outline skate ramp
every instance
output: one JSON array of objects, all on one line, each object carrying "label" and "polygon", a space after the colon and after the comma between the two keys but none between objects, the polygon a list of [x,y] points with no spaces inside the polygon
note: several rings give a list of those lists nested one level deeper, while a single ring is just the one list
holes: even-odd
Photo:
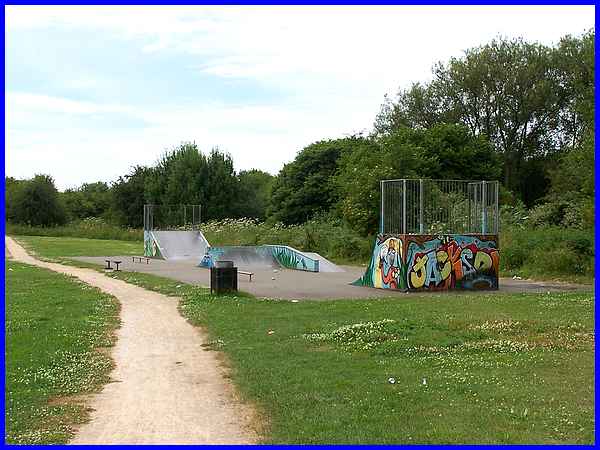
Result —
[{"label": "skate ramp", "polygon": [[345,272],[345,270],[317,253],[309,252],[302,252],[307,256],[318,261],[319,261],[319,272]]},{"label": "skate ramp", "polygon": [[206,254],[200,260],[199,267],[212,267],[216,261],[232,261],[236,267],[250,269],[276,269],[283,268],[315,272],[319,272],[319,260],[314,259],[305,254],[291,247],[279,245],[264,245],[260,246],[237,246],[209,247]]},{"label": "skate ramp", "polygon": [[201,231],[164,231],[154,230],[147,233],[152,246],[150,249],[146,245],[146,252],[150,251],[150,255],[146,254],[146,256],[161,257],[167,260],[176,260],[191,259],[198,260],[204,256],[209,246],[208,242]]},{"label": "skate ramp", "polygon": [[262,247],[246,246],[227,246],[223,247],[210,247],[206,255],[202,259],[200,266],[212,267],[216,261],[232,261],[235,267],[243,269],[272,269],[280,267],[271,253],[266,251]]}]

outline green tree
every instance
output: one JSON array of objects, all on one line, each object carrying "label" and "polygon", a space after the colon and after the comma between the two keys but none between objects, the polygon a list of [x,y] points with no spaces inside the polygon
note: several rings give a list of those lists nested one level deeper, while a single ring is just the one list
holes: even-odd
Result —
[{"label": "green tree", "polygon": [[340,159],[338,172],[336,178],[340,200],[337,210],[339,215],[354,229],[364,235],[375,233],[379,228],[380,194],[380,181],[387,179],[410,178],[451,179],[480,179],[493,180],[498,178],[500,174],[498,158],[489,142],[483,136],[473,136],[465,126],[442,124],[426,129],[414,129],[402,126],[373,140],[365,139],[350,152],[345,153]]},{"label": "green tree", "polygon": [[275,178],[270,173],[255,169],[246,171],[241,171],[238,175],[238,189],[236,215],[239,217],[244,217],[255,218],[261,220],[265,220],[272,185]]},{"label": "green tree", "polygon": [[215,148],[210,153],[207,159],[207,184],[205,196],[206,200],[203,206],[203,220],[220,219],[235,216],[238,198],[238,181],[234,170],[233,161],[230,155]]},{"label": "green tree", "polygon": [[111,195],[112,203],[111,214],[120,225],[136,228],[141,228],[143,225],[143,206],[147,202],[145,196],[146,181],[150,175],[151,169],[143,166],[136,166],[131,169],[130,173],[117,179],[113,184],[111,188]]},{"label": "green tree", "polygon": [[352,149],[361,138],[351,137],[350,138],[322,141],[311,144],[299,152],[293,161],[285,165],[278,175],[273,184],[268,215],[273,220],[289,224],[303,223],[316,215],[328,212],[337,201],[337,186],[332,181],[332,177],[337,172],[338,160],[343,153]]},{"label": "green tree", "polygon": [[[424,129],[443,123],[463,123],[474,136],[487,136],[502,159],[504,185],[522,198],[535,191],[538,198],[548,191],[549,178],[545,176],[534,180],[527,175],[532,172],[532,165],[539,171],[545,167],[544,160],[561,151],[566,144],[580,141],[586,123],[584,119],[593,109],[593,42],[594,34],[590,31],[581,38],[565,37],[557,47],[550,47],[517,39],[497,39],[485,45],[467,50],[463,56],[434,66],[432,82],[424,84],[415,84],[410,88],[400,92],[395,103],[387,99],[375,121],[374,132],[378,136],[388,134],[403,126]],[[540,189],[539,184],[542,180],[546,184]],[[529,204],[537,199],[528,197]]]},{"label": "green tree", "polygon": [[110,206],[111,196],[108,185],[103,182],[98,182],[94,183],[85,183],[80,187],[76,189],[68,189],[61,194],[69,219],[81,219],[91,217],[104,217],[108,211]]},{"label": "green tree", "polygon": [[11,207],[10,217],[14,222],[34,226],[50,226],[61,225],[65,223],[67,219],[66,213],[63,205],[60,201],[58,192],[54,184],[52,176],[37,174],[30,180],[21,181],[18,185],[14,183],[11,192],[12,197],[10,201]]}]

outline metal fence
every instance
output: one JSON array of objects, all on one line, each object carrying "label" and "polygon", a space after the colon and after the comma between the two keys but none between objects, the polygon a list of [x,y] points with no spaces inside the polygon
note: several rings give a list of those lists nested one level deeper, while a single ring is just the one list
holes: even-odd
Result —
[{"label": "metal fence", "polygon": [[409,179],[381,180],[381,197],[380,232],[395,234],[497,234],[499,225],[498,202],[499,183],[494,181]]},{"label": "metal fence", "polygon": [[146,204],[144,207],[144,230],[162,230],[195,228],[199,227],[201,220],[201,205],[183,204],[176,205],[164,204],[159,205],[153,204]]}]

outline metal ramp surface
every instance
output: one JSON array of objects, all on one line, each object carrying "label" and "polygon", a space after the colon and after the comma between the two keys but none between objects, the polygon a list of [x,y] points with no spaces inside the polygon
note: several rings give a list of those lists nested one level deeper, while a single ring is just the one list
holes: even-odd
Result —
[{"label": "metal ramp surface", "polygon": [[318,261],[319,261],[319,272],[345,272],[345,270],[317,253],[311,252],[302,252],[307,256]]},{"label": "metal ramp surface", "polygon": [[209,246],[208,242],[201,231],[167,231],[153,230],[150,233],[159,250],[162,257],[167,260],[201,259],[205,254]]}]

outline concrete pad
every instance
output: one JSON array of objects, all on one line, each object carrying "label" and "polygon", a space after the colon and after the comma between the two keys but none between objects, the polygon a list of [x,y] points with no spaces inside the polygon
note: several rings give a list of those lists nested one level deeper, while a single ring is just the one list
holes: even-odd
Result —
[{"label": "concrete pad", "polygon": [[[342,266],[345,272],[309,272],[280,269],[276,271],[267,269],[253,270],[254,274],[251,283],[246,276],[238,276],[238,290],[248,292],[258,297],[270,298],[316,300],[325,299],[357,299],[391,297],[424,296],[435,295],[431,292],[407,293],[396,291],[354,286],[349,284],[363,275],[365,268],[356,266]],[[168,261],[153,259],[148,263],[133,263],[131,256],[110,257],[124,262],[119,266],[125,271],[141,272],[169,278],[195,285],[210,287],[210,270],[196,266],[197,261],[193,260]],[[508,278],[501,278],[499,291],[464,291],[436,292],[440,295],[455,295],[459,293],[471,295],[480,295],[483,293],[537,293],[575,291],[593,291],[593,286],[554,282],[515,280]],[[72,257],[71,259],[104,266],[106,257]]]}]

